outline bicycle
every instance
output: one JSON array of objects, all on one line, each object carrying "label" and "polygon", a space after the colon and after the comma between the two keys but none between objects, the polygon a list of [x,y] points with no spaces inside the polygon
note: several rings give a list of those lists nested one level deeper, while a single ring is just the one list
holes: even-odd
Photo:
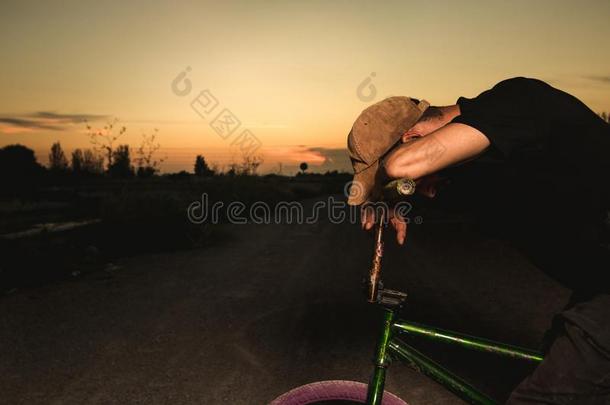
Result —
[{"label": "bicycle", "polygon": [[[397,314],[402,307],[407,297],[406,293],[384,288],[381,278],[381,262],[383,254],[383,235],[387,214],[387,204],[381,212],[377,217],[372,265],[368,278],[365,282],[367,302],[383,307],[383,321],[374,356],[374,369],[368,384],[352,381],[337,380],[316,382],[295,388],[273,400],[269,405],[356,404],[379,405],[407,405],[407,403],[395,395],[384,390],[386,371],[394,359],[402,360],[417,371],[431,378],[465,401],[477,405],[491,405],[496,403],[493,399],[477,389],[469,383],[426,356],[405,342],[402,337],[408,335],[417,335],[470,349],[541,363],[543,356],[537,351],[469,335],[428,326],[398,318]],[[415,181],[408,179],[399,179],[389,183],[384,187],[381,200],[386,202],[413,195],[416,187]]]}]

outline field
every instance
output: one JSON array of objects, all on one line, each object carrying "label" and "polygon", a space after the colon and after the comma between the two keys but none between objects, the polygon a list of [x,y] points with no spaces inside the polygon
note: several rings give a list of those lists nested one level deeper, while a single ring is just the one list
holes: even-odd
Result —
[{"label": "field", "polygon": [[266,176],[216,176],[201,178],[193,176],[158,176],[142,179],[138,178],[121,180],[102,177],[80,179],[68,178],[50,181],[22,195],[5,195],[0,202],[0,251],[4,259],[0,268],[0,283],[3,291],[28,285],[37,285],[75,276],[107,266],[118,258],[146,252],[156,252],[207,246],[222,239],[222,224],[228,221],[222,211],[217,221],[191,221],[187,212],[189,205],[201,201],[205,193],[209,206],[220,201],[226,206],[232,202],[238,202],[247,208],[257,201],[272,205],[282,201],[295,201],[324,194],[341,193],[350,176],[338,175],[310,175],[291,177],[270,175]]}]

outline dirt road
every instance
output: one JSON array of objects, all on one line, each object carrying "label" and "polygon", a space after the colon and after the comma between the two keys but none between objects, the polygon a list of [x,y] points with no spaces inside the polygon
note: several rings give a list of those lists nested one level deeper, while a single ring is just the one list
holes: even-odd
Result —
[{"label": "dirt road", "polygon": [[[325,219],[312,225],[236,225],[225,227],[229,237],[222,244],[204,249],[136,257],[122,261],[119,268],[72,281],[34,289],[17,291],[0,299],[0,404],[263,404],[292,387],[320,379],[368,380],[379,310],[364,303],[359,284],[369,265],[371,239],[354,224],[332,224]],[[503,243],[480,237],[466,225],[427,217],[422,224],[411,226],[406,247],[399,248],[389,239],[384,270],[386,285],[411,294],[403,315],[412,319],[530,346],[536,345],[548,325],[551,314],[563,305],[568,294]],[[417,346],[502,400],[529,369],[508,360],[495,360],[485,354],[462,353],[442,345],[417,342]],[[461,402],[432,382],[399,364],[392,366],[386,388],[413,404],[452,404]]]}]

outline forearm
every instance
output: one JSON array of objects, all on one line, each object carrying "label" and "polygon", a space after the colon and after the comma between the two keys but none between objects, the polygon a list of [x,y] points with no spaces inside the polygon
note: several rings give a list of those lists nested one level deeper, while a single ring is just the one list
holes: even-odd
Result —
[{"label": "forearm", "polygon": [[415,141],[401,145],[389,154],[384,161],[385,172],[389,178],[408,178],[417,179],[436,172],[444,168],[478,155],[484,151],[489,145],[489,141],[479,130],[463,124],[451,123]]}]

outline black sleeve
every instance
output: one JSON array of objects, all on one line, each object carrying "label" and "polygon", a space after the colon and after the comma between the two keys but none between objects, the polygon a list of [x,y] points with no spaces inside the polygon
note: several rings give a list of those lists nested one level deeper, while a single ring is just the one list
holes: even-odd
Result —
[{"label": "black sleeve", "polygon": [[520,78],[514,78],[500,82],[492,88],[471,99],[460,97],[457,102],[462,113],[451,122],[466,124],[479,130],[488,138],[493,148],[497,149],[501,154],[507,157],[520,150],[537,148],[545,139],[548,133],[548,119],[544,109],[545,87],[551,88],[543,82],[534,79]]}]

